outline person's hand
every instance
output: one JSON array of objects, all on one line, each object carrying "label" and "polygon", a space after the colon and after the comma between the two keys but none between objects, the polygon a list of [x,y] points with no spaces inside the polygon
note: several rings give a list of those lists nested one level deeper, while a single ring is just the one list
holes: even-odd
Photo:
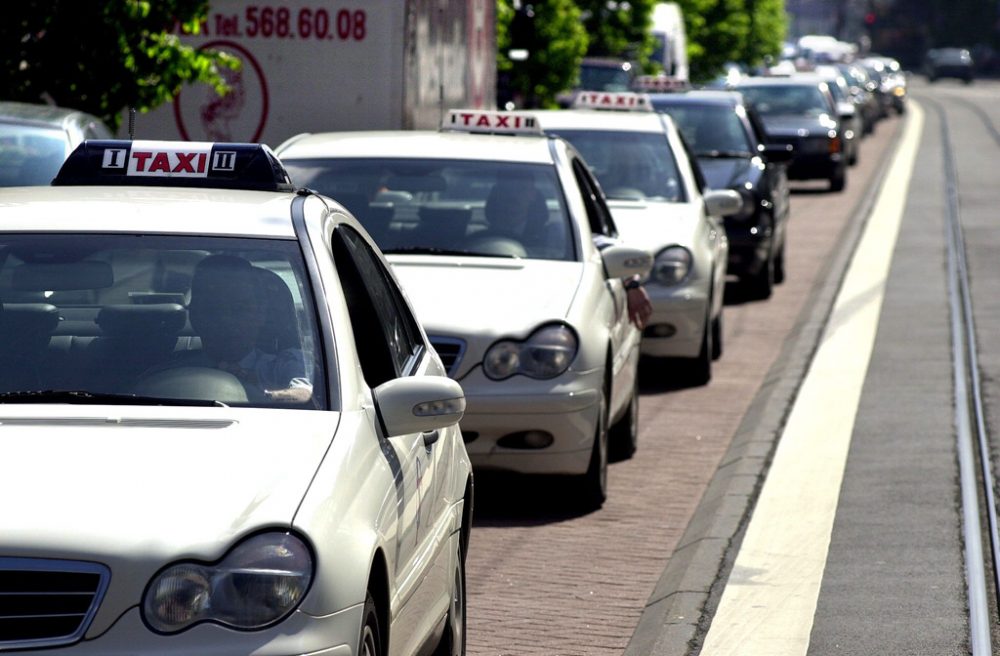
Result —
[{"label": "person's hand", "polygon": [[639,286],[627,290],[627,302],[629,317],[638,329],[642,330],[651,316],[653,309],[650,299],[646,291],[643,287]]},{"label": "person's hand", "polygon": [[269,399],[273,400],[286,402],[301,403],[309,401],[312,395],[312,389],[309,387],[298,387],[294,386],[289,388],[274,390],[265,390],[265,393]]}]

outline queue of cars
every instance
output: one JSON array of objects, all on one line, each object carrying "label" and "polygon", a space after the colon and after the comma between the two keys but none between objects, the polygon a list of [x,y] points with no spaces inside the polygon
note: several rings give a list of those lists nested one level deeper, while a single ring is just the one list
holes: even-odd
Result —
[{"label": "queue of cars", "polygon": [[[595,509],[607,498],[608,459],[632,457],[638,446],[640,355],[671,357],[661,375],[673,376],[686,360],[691,383],[705,384],[722,349],[723,299],[727,275],[763,299],[783,280],[790,166],[807,167],[804,154],[839,154],[840,112],[830,109],[813,142],[781,140],[753,97],[754,77],[731,91],[591,94],[588,107],[548,112],[451,111],[439,130],[297,135],[273,152],[261,145],[89,140],[75,148],[52,179],[0,191],[0,359],[0,493],[22,501],[0,517],[0,575],[8,603],[21,609],[13,622],[0,622],[0,650],[90,654],[132,651],[457,655],[465,653],[465,566],[473,511],[474,471],[492,469],[567,477],[566,496]],[[653,309],[645,326],[632,306],[640,288]],[[818,76],[781,86],[830,93]]]}]

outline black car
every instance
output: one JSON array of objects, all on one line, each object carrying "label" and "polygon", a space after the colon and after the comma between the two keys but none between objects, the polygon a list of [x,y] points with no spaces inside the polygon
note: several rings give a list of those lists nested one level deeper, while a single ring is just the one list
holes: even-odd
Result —
[{"label": "black car", "polygon": [[846,185],[848,159],[845,154],[844,124],[826,82],[819,76],[797,75],[793,77],[753,77],[742,80],[735,86],[761,115],[769,141],[791,145],[796,152],[788,168],[788,178],[797,180],[828,179],[830,191],[841,191]]},{"label": "black car", "polygon": [[668,113],[674,120],[695,156],[710,188],[736,190],[743,198],[743,210],[723,219],[729,243],[728,274],[738,277],[750,297],[763,298],[770,296],[773,284],[784,279],[784,253],[786,228],[789,210],[789,192],[785,164],[792,156],[792,150],[784,144],[772,145],[767,142],[762,122],[739,92],[699,90],[680,93],[651,94],[650,98],[656,110]]},{"label": "black car", "polygon": [[954,78],[962,80],[967,84],[972,82],[974,77],[974,69],[973,62],[970,52],[963,48],[942,48],[929,50],[925,55],[924,62],[924,71],[929,81],[934,82],[941,78]]}]

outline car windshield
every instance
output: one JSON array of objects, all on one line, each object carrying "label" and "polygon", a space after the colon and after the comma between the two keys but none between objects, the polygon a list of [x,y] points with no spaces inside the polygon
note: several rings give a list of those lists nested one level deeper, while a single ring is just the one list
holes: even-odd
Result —
[{"label": "car windshield", "polygon": [[10,123],[0,122],[0,187],[48,185],[58,172],[68,152],[67,134],[59,129],[31,126],[20,123]]},{"label": "car windshield", "polygon": [[626,91],[631,89],[632,75],[620,65],[616,66],[599,65],[583,63],[580,68],[579,83],[578,87],[585,90],[618,91]]},{"label": "car windshield", "polygon": [[749,157],[753,154],[751,145],[742,122],[733,107],[707,104],[679,104],[673,105],[655,105],[658,110],[666,112],[672,117],[696,156],[703,157]]},{"label": "car windshield", "polygon": [[831,110],[826,97],[816,85],[756,85],[740,86],[738,90],[754,105],[760,114],[765,116],[790,115],[817,117],[821,115],[829,115]]},{"label": "car windshield", "polygon": [[0,402],[84,402],[209,404],[320,409],[329,407],[325,372],[312,295],[297,242],[287,240],[243,239],[214,237],[88,234],[50,235],[0,235]]},{"label": "car windshield", "polygon": [[338,201],[354,214],[385,253],[459,255],[564,260],[575,260],[574,238],[563,196],[554,168],[550,165],[506,162],[432,159],[345,159],[283,160],[294,182],[316,190]]},{"label": "car windshield", "polygon": [[547,133],[555,134],[566,139],[579,151],[597,178],[607,197],[616,200],[651,200],[673,202],[686,202],[686,195],[679,171],[665,134],[661,133],[643,132],[557,129],[546,129]]}]

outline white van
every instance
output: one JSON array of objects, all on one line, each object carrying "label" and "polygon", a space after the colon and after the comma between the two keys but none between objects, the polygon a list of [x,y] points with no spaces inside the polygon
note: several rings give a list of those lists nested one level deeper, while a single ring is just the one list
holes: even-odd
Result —
[{"label": "white van", "polygon": [[681,10],[678,4],[674,2],[664,2],[655,4],[652,19],[652,33],[656,38],[659,44],[650,59],[661,65],[666,76],[686,82],[689,77],[686,38],[686,34]]}]

